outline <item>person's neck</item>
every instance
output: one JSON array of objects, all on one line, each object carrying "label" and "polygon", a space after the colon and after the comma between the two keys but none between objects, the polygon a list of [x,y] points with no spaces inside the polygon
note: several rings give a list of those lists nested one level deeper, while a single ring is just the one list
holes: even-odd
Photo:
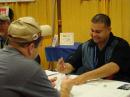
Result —
[{"label": "person's neck", "polygon": [[99,49],[102,50],[106,45],[109,39],[109,36],[104,42],[97,44]]},{"label": "person's neck", "polygon": [[17,49],[17,51],[18,51],[23,55],[28,58],[30,58],[30,56],[27,50],[26,49],[26,48],[19,47],[16,45],[7,45],[12,48]]},{"label": "person's neck", "polygon": [[102,43],[98,44],[98,48],[101,50],[105,47],[104,43],[100,44]]}]

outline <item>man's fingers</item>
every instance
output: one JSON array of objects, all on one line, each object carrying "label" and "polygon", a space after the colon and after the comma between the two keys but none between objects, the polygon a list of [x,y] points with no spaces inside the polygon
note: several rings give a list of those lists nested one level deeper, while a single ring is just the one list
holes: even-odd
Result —
[{"label": "man's fingers", "polygon": [[55,78],[51,78],[50,81],[53,82],[57,80],[57,77],[53,77]]},{"label": "man's fingers", "polygon": [[61,72],[65,70],[65,66],[63,58],[61,58],[58,60],[57,67],[57,71]]},{"label": "man's fingers", "polygon": [[48,79],[52,82],[57,80],[57,77],[53,77],[52,79],[52,77],[48,77]]},{"label": "man's fingers", "polygon": [[60,58],[58,61],[58,65],[60,65],[64,64],[64,62],[63,58]]}]

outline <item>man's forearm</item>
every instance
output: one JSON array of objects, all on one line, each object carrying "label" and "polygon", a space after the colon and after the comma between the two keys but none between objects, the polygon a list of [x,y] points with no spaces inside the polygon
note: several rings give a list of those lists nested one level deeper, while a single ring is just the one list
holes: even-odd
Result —
[{"label": "man's forearm", "polygon": [[83,74],[82,74],[76,78],[74,79],[73,80],[73,81],[75,85],[78,84],[82,84],[86,82],[87,82],[87,80],[99,78],[102,78],[110,76],[118,72],[119,71],[119,67],[116,63],[112,62],[111,62],[107,64],[106,64],[103,66],[94,70],[87,72]]},{"label": "man's forearm", "polygon": [[59,97],[70,97],[70,90],[65,89],[61,89],[60,91],[60,95],[62,96]]}]

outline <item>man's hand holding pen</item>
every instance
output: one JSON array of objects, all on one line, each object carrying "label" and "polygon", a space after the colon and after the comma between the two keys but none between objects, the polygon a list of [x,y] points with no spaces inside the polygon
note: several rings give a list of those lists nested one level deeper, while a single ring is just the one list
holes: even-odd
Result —
[{"label": "man's hand holding pen", "polygon": [[57,63],[57,65],[56,70],[61,73],[67,74],[72,72],[74,69],[71,64],[67,63],[64,62],[63,58],[60,58]]}]

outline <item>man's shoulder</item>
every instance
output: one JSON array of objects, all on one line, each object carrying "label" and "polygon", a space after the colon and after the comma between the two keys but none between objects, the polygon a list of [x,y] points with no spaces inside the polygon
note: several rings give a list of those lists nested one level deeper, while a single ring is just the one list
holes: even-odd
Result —
[{"label": "man's shoulder", "polygon": [[120,37],[114,36],[113,35],[114,39],[118,40],[118,44],[121,45],[129,45],[128,41]]},{"label": "man's shoulder", "polygon": [[22,67],[21,68],[27,67],[26,68],[30,70],[32,69],[33,70],[39,68],[39,64],[34,60],[25,58],[20,59],[17,61],[21,62],[18,64]]},{"label": "man's shoulder", "polygon": [[[25,81],[29,78],[30,78],[36,74],[39,70],[41,70],[39,65],[36,64],[38,63],[33,60],[25,58],[20,58],[22,59],[16,59],[14,63],[15,64],[17,65],[12,65],[12,69],[10,66],[10,70],[14,73],[15,72],[18,74],[12,75],[19,78],[20,80],[19,76],[21,75],[25,77],[22,77],[26,80]],[[18,68],[14,70],[13,67],[16,68]]]},{"label": "man's shoulder", "polygon": [[[30,72],[28,71],[33,72],[35,72],[39,67],[38,63],[35,61],[31,59],[25,57],[17,52],[13,51],[12,53],[8,53],[9,51],[6,53],[4,50],[4,52],[1,56],[1,58],[6,59],[5,62],[7,62],[3,64],[7,64],[8,68],[10,68],[10,70],[13,70],[13,68],[18,68],[14,71],[18,72],[16,71],[22,71],[23,70],[25,72]],[[3,58],[2,56],[3,54]],[[12,65],[9,65],[10,64]]]},{"label": "man's shoulder", "polygon": [[83,43],[91,43],[89,42],[93,43],[93,40],[92,39],[89,39]]},{"label": "man's shoulder", "polygon": [[90,46],[95,46],[97,44],[91,39],[88,40],[81,45],[87,46],[85,45],[92,47]]},{"label": "man's shoulder", "polygon": [[[3,80],[10,80],[8,83],[10,86],[13,81],[14,84],[14,82],[18,84],[18,85],[22,85],[21,84],[28,81],[28,79],[31,79],[37,72],[41,70],[39,65],[36,65],[38,64],[34,61],[30,59],[28,59],[23,56],[19,54],[18,55],[16,54],[12,55],[14,54],[5,53],[3,54],[1,55],[0,63],[3,68],[7,68],[5,69],[7,70],[3,69],[2,73],[3,71],[5,78],[8,76],[8,78]],[[4,59],[3,61],[1,60]],[[3,55],[3,58],[2,56]]]}]

